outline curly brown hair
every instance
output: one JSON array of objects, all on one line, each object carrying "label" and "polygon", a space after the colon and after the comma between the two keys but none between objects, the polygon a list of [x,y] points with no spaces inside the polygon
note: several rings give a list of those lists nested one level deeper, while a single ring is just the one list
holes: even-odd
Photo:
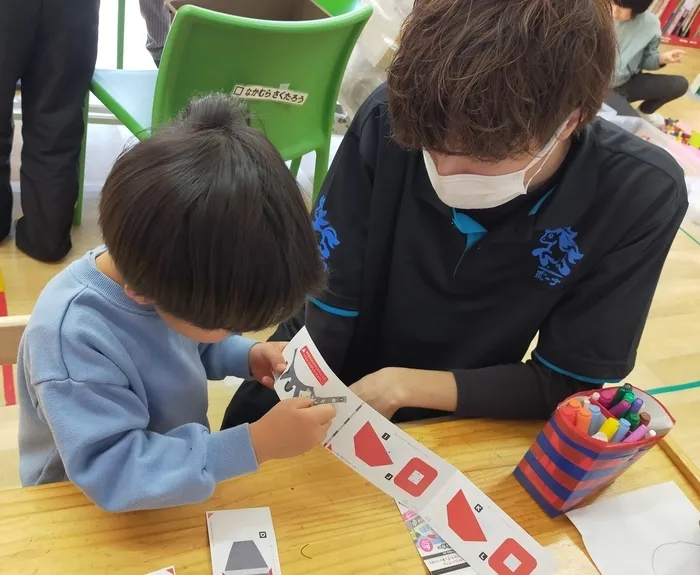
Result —
[{"label": "curly brown hair", "polygon": [[404,23],[400,44],[389,70],[389,108],[394,137],[399,144],[409,149],[426,149],[440,154],[469,156],[489,163],[540,149],[575,110],[580,110],[580,127],[593,119],[609,89],[616,58],[616,41],[609,0],[416,0],[413,10]]}]

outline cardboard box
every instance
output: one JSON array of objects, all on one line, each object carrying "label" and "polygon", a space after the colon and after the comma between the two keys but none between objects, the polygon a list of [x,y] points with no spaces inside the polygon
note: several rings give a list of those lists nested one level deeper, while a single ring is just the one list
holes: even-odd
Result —
[{"label": "cardboard box", "polygon": [[166,0],[165,4],[170,9],[173,18],[177,9],[186,4],[193,5],[223,13],[257,19],[283,21],[300,21],[327,18],[331,15],[312,0]]}]

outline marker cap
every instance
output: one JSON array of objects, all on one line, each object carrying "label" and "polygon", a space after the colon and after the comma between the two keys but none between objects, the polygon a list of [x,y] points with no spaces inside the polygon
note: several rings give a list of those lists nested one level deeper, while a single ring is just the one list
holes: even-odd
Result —
[{"label": "marker cap", "polygon": [[573,424],[575,424],[575,421],[577,410],[572,407],[568,404],[561,407],[560,411],[563,417],[570,421]]},{"label": "marker cap", "polygon": [[610,408],[610,414],[618,418],[624,416],[629,410],[631,406],[630,402],[626,400],[623,400]]},{"label": "marker cap", "polygon": [[575,424],[577,428],[583,433],[587,435],[589,431],[590,424],[592,417],[591,411],[585,407],[577,412]]},{"label": "marker cap", "polygon": [[605,434],[605,433],[599,431],[592,436],[593,439],[596,439],[601,441],[608,442],[608,438]]},{"label": "marker cap", "polygon": [[628,433],[630,429],[630,423],[625,419],[619,419],[619,426],[617,430],[609,442],[613,443],[617,443],[623,440]]},{"label": "marker cap", "polygon": [[636,414],[640,412],[644,404],[644,401],[640,398],[635,398],[630,409],[630,412]]},{"label": "marker cap", "polygon": [[600,393],[600,397],[598,403],[604,407],[609,408],[617,392],[617,388],[605,388]]},{"label": "marker cap", "polygon": [[611,438],[612,438],[619,427],[619,421],[613,417],[610,417],[603,423],[600,429],[600,432],[604,433],[609,442]]},{"label": "marker cap", "polygon": [[651,421],[651,417],[649,413],[647,412],[642,412],[639,414],[640,418],[640,424],[644,425],[648,427]]},{"label": "marker cap", "polygon": [[598,432],[605,418],[604,417],[599,406],[591,404],[588,408],[591,414],[591,419],[589,427],[588,434],[592,436]]},{"label": "marker cap", "polygon": [[577,399],[570,399],[567,405],[576,410],[580,410],[582,408],[583,404],[581,400]]}]

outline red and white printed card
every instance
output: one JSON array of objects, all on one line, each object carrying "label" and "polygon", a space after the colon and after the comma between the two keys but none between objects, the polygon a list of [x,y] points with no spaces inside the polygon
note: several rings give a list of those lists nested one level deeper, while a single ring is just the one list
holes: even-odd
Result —
[{"label": "red and white printed card", "polygon": [[458,470],[416,441],[361,400],[336,377],[321,356],[305,327],[289,343],[284,353],[289,369],[275,381],[275,389],[282,400],[291,397],[310,397],[316,403],[332,402],[336,407],[337,413],[323,444],[337,457],[384,492],[423,517],[443,540],[481,575],[549,575],[555,572],[554,558]]},{"label": "red and white printed card", "polygon": [[157,570],[146,575],[176,575],[176,572],[174,566],[170,566],[170,567]]}]

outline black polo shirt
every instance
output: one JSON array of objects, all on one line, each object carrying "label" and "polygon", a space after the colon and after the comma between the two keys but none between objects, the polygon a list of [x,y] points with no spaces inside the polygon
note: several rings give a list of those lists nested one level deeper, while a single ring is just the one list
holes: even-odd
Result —
[{"label": "black polo shirt", "polygon": [[[312,214],[321,252],[329,272],[329,289],[308,307],[306,320],[310,333],[341,378],[348,384],[387,365],[456,372],[461,415],[490,416],[540,416],[571,391],[571,382],[588,387],[622,379],[633,369],[637,348],[663,264],[688,205],[682,170],[665,151],[604,121],[596,121],[576,135],[566,160],[554,178],[539,190],[490,210],[453,210],[439,200],[427,176],[421,152],[401,149],[391,137],[385,87],[381,87],[363,106],[342,143]],[[540,334],[532,362],[520,363],[531,341]]]}]

